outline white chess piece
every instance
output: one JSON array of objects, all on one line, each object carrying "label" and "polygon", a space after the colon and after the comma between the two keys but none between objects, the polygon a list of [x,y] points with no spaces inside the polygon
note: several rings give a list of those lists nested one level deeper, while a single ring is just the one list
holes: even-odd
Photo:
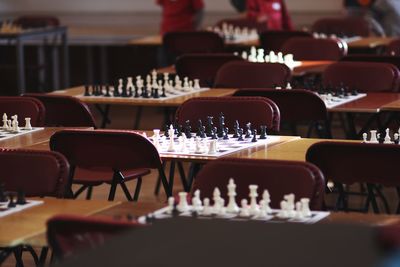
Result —
[{"label": "white chess piece", "polygon": [[167,212],[168,214],[172,214],[172,212],[174,208],[175,202],[175,198],[173,197],[169,197],[168,200],[168,210]]},{"label": "white chess piece", "polygon": [[296,205],[296,214],[294,218],[300,220],[304,218],[304,215],[302,209],[302,204],[301,202],[297,202]]},{"label": "white chess piece", "polygon": [[192,199],[192,205],[194,210],[198,212],[201,211],[202,207],[202,202],[200,196],[200,190],[196,190],[194,193],[194,197]]},{"label": "white chess piece", "polygon": [[221,194],[219,188],[215,188],[213,192],[213,203],[214,201],[213,212],[215,213],[219,213],[221,208],[222,208],[221,205]]},{"label": "white chess piece", "polygon": [[236,184],[235,184],[233,179],[232,178],[229,180],[229,184],[227,185],[228,193],[227,192],[229,199],[226,211],[229,213],[237,213],[239,210],[239,208],[236,202],[236,198],[235,200],[237,194],[236,191]]},{"label": "white chess piece", "polygon": [[119,85],[118,83],[118,88],[117,89],[119,93],[121,93],[123,88],[123,79],[119,79],[118,81]]},{"label": "white chess piece", "polygon": [[302,205],[302,212],[304,217],[311,217],[312,215],[311,211],[309,206],[310,200],[309,198],[304,198],[300,199],[300,201]]},{"label": "white chess piece", "polygon": [[250,214],[254,216],[258,215],[259,211],[259,207],[257,203],[257,199],[258,193],[257,194],[258,185],[249,185],[249,189],[250,193],[249,192],[250,204]]},{"label": "white chess piece", "polygon": [[278,214],[278,217],[283,218],[287,218],[289,217],[287,207],[287,202],[283,200],[283,201],[280,202],[280,210]]},{"label": "white chess piece", "polygon": [[243,51],[241,55],[241,56],[244,60],[248,60],[248,55],[246,51]]},{"label": "white chess piece", "polygon": [[287,205],[288,217],[292,217],[291,218],[295,216],[295,195],[293,194],[289,194],[285,196],[284,197],[285,201],[286,199]]},{"label": "white chess piece", "polygon": [[20,129],[18,123],[19,125],[18,121],[18,117],[19,116],[15,115],[11,117],[12,119],[12,127],[11,125],[12,132],[18,133],[19,131],[20,133]]},{"label": "white chess piece", "polygon": [[209,154],[216,154],[217,152],[217,140],[210,140],[209,145],[208,155]]},{"label": "white chess piece", "polygon": [[25,117],[25,124],[24,129],[27,130],[32,130],[31,122],[31,118],[27,117],[26,119]]},{"label": "white chess piece", "polygon": [[239,216],[242,217],[250,217],[250,209],[248,205],[248,201],[246,199],[242,199],[241,204],[241,206]]},{"label": "white chess piece", "polygon": [[284,59],[283,54],[282,52],[278,52],[277,57],[277,62],[283,64],[284,63]]},{"label": "white chess piece", "polygon": [[178,211],[182,212],[186,212],[190,210],[190,207],[187,201],[187,192],[180,192],[179,195],[179,202],[177,206]]},{"label": "white chess piece", "polygon": [[201,139],[202,138],[198,137],[196,138],[195,149],[195,153],[197,154],[201,154],[203,153],[203,149]]},{"label": "white chess piece", "polygon": [[371,130],[370,133],[371,134],[370,143],[379,143],[377,137],[377,131],[375,130]]},{"label": "white chess piece", "polygon": [[170,128],[168,131],[169,137],[170,139],[169,143],[168,152],[175,152],[175,148],[174,137],[175,131],[172,124],[171,123]]},{"label": "white chess piece", "polygon": [[127,87],[126,85],[127,90],[132,89],[130,90],[134,90],[133,78],[132,77],[128,77],[127,80]]},{"label": "white chess piece", "polygon": [[290,83],[289,81],[286,86],[287,91],[288,90],[291,90],[292,88],[291,84]]},{"label": "white chess piece", "polygon": [[198,79],[194,79],[194,84],[193,88],[194,90],[198,90],[201,89],[200,82],[200,80]]},{"label": "white chess piece", "polygon": [[272,210],[270,206],[271,201],[269,191],[265,189],[263,193],[262,199],[265,203],[265,212],[266,210],[267,214],[269,214],[273,211]]},{"label": "white chess piece", "polygon": [[265,60],[264,49],[260,48],[262,49],[258,49],[257,52],[258,52],[257,57],[257,62],[262,63],[264,63]]},{"label": "white chess piece", "polygon": [[152,140],[153,138],[153,145],[156,147],[157,151],[160,147],[160,140],[159,142],[160,136],[160,129],[154,129],[153,131],[153,135]]},{"label": "white chess piece", "polygon": [[388,127],[386,130],[386,134],[384,139],[384,143],[386,144],[390,144],[392,143],[390,135],[390,130]]},{"label": "white chess piece", "polygon": [[363,133],[363,143],[368,143],[367,137],[368,139],[368,134],[367,133]]},{"label": "white chess piece", "polygon": [[202,215],[207,216],[213,215],[212,214],[212,207],[210,205],[210,200],[209,198],[205,198],[203,201],[204,206],[203,209]]},{"label": "white chess piece", "polygon": [[3,121],[2,119],[3,123],[2,129],[7,130],[8,128],[8,118],[6,113],[4,113],[3,116]]}]

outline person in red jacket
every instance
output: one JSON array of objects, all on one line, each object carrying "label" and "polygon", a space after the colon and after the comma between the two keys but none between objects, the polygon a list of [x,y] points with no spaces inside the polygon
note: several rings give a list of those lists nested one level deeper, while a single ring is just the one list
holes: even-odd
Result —
[{"label": "person in red jacket", "polygon": [[266,22],[268,30],[293,30],[292,22],[285,4],[284,0],[247,0],[247,16],[250,18],[255,19],[259,22]]},{"label": "person in red jacket", "polygon": [[162,13],[161,34],[174,31],[185,31],[196,30],[200,26],[203,16],[204,4],[203,0],[156,0],[157,4],[162,7]]}]

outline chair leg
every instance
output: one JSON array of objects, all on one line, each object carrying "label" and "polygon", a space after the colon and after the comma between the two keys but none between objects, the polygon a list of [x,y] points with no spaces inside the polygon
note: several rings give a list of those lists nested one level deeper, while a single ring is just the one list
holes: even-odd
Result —
[{"label": "chair leg", "polygon": [[138,177],[137,180],[137,182],[134,194],[133,201],[136,201],[134,202],[138,201],[139,196],[141,188],[142,181],[142,177]]},{"label": "chair leg", "polygon": [[336,186],[338,190],[338,196],[334,210],[337,211],[341,210],[345,210],[345,206],[348,206],[346,205],[345,204],[345,194],[343,186],[341,183],[337,183]]},{"label": "chair leg", "polygon": [[82,193],[89,187],[87,185],[83,185],[74,193],[73,197],[74,199],[78,198],[81,194]]},{"label": "chair leg", "polygon": [[47,257],[49,250],[49,248],[47,247],[42,247],[41,254],[40,252],[38,267],[44,267],[46,262]]},{"label": "chair leg", "polygon": [[173,189],[175,173],[175,166],[176,162],[175,161],[171,161],[169,176],[169,185],[171,194],[173,193]]},{"label": "chair leg", "polygon": [[391,214],[389,205],[387,200],[381,189],[378,185],[375,185],[373,186],[378,195],[381,199],[384,206],[385,210],[387,214]]},{"label": "chair leg", "polygon": [[120,180],[118,176],[118,172],[114,171],[113,177],[110,190],[109,193],[108,201],[109,199],[109,201],[113,201],[114,200],[117,186],[120,182]]},{"label": "chair leg", "polygon": [[22,246],[18,246],[13,249],[14,256],[16,261],[16,267],[24,267],[24,264],[22,258],[22,254],[23,250]]},{"label": "chair leg", "polygon": [[33,248],[32,246],[25,246],[24,245],[23,250],[28,251],[31,255],[34,261],[36,266],[39,266],[40,260],[40,259],[36,252]]},{"label": "chair leg", "polygon": [[88,186],[86,197],[86,200],[90,200],[92,196],[93,190],[93,186]]},{"label": "chair leg", "polygon": [[161,165],[158,169],[159,174],[161,179],[162,185],[163,183],[164,190],[168,198],[172,196],[172,192],[166,176],[163,168]]},{"label": "chair leg", "polygon": [[133,199],[127,187],[125,182],[124,181],[120,181],[120,183],[119,183],[128,201],[133,201]]},{"label": "chair leg", "polygon": [[370,202],[372,205],[373,210],[375,214],[377,214],[379,213],[379,209],[377,204],[374,192],[374,185],[372,184],[367,184],[368,198]]},{"label": "chair leg", "polygon": [[[154,193],[156,196],[160,193],[159,192],[161,185],[161,176],[159,175],[157,179],[157,180]],[[162,164],[163,171],[165,171],[166,162],[164,161]]]}]

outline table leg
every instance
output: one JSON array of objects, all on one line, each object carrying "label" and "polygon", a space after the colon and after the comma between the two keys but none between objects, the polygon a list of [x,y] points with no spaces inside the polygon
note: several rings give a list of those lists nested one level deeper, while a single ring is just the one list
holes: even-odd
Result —
[{"label": "table leg", "polygon": [[96,108],[99,112],[102,117],[102,120],[100,128],[106,128],[107,124],[110,124],[111,122],[111,120],[109,118],[110,105],[105,105],[105,107],[103,110],[102,107],[98,104],[95,105]]},{"label": "table leg", "polygon": [[25,70],[24,51],[23,42],[20,38],[16,38],[16,50],[17,70],[17,94],[19,95],[24,94],[26,89],[25,78]]}]

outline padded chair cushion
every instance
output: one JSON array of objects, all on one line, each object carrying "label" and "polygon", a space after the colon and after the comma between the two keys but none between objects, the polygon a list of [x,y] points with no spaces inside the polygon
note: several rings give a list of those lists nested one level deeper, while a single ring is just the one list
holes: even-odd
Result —
[{"label": "padded chair cushion", "polygon": [[[74,184],[83,184],[88,185],[90,184],[95,185],[99,185],[103,183],[112,183],[113,173],[114,172],[105,170],[99,170],[76,168],[74,176]],[[129,181],[137,178],[143,176],[150,174],[151,171],[148,169],[134,169],[132,170],[122,171],[123,176],[125,181]]]}]

